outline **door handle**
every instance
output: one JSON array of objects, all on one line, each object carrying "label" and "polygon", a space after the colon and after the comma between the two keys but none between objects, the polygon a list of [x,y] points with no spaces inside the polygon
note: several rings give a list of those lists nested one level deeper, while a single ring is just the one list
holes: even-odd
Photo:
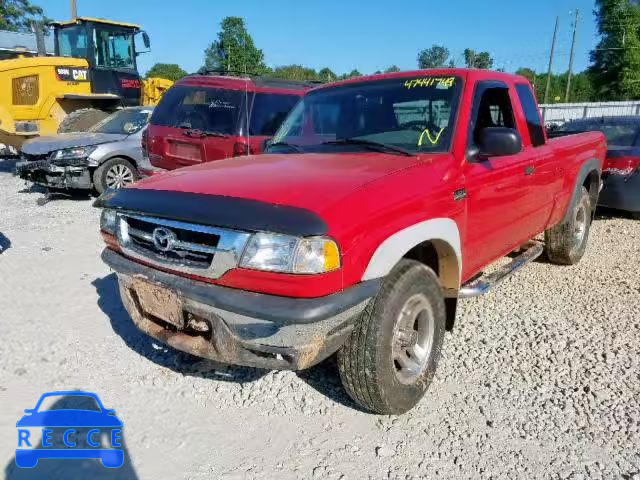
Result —
[{"label": "door handle", "polygon": [[527,166],[525,169],[525,173],[524,171],[525,176],[529,176],[533,175],[535,171],[535,167],[533,166]]}]

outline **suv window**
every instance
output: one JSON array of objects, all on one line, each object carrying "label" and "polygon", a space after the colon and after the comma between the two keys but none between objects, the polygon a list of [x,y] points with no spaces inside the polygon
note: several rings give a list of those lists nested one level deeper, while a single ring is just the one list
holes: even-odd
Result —
[{"label": "suv window", "polygon": [[517,84],[516,88],[527,123],[527,125],[531,142],[534,147],[540,146],[545,144],[545,137],[543,127],[535,100],[529,86],[524,84]]},{"label": "suv window", "polygon": [[508,88],[504,87],[498,87],[494,88],[488,88],[483,92],[478,108],[473,131],[473,142],[478,145],[481,131],[485,128],[498,127],[515,128],[515,124],[512,105],[510,100]]},{"label": "suv window", "polygon": [[250,135],[263,136],[273,136],[289,112],[295,105],[299,101],[299,97],[294,95],[286,95],[263,93],[256,93],[254,98],[249,130]]},{"label": "suv window", "polygon": [[163,96],[161,100],[154,110],[150,123],[154,125],[169,127],[201,130],[207,132],[233,135],[237,134],[239,114],[242,104],[243,92],[236,90],[228,90],[195,86],[178,85],[169,89]]}]

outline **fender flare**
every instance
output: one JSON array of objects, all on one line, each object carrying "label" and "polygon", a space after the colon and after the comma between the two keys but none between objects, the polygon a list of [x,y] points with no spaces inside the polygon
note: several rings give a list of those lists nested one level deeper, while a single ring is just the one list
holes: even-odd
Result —
[{"label": "fender flare", "polygon": [[[601,165],[598,159],[593,158],[585,162],[580,168],[574,186],[573,194],[562,219],[561,223],[567,222],[569,219],[574,207],[579,200],[581,187],[589,174],[595,171],[597,174],[599,180],[601,177]],[[595,203],[597,203],[597,198],[599,191],[595,194],[594,213],[595,211]]]},{"label": "fender flare", "polygon": [[398,231],[383,241],[377,248],[371,258],[363,276],[362,281],[385,277],[403,257],[413,248],[427,241],[434,240],[446,243],[453,251],[456,257],[458,269],[458,288],[462,265],[460,233],[456,222],[449,218],[437,218],[423,221]]}]

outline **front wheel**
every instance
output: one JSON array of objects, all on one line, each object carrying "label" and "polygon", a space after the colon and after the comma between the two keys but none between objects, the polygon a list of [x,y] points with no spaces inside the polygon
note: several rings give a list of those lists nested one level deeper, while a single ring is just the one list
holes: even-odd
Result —
[{"label": "front wheel", "polygon": [[379,293],[369,304],[358,320],[351,335],[338,353],[338,366],[343,385],[351,397],[363,408],[381,414],[398,414],[406,412],[416,405],[424,395],[434,376],[440,356],[445,330],[445,305],[438,279],[434,272],[423,264],[412,260],[402,260],[385,280]]},{"label": "front wheel", "polygon": [[578,263],[584,255],[586,248],[591,225],[592,213],[592,207],[590,197],[585,186],[581,187],[580,195],[576,203],[573,207],[568,220],[545,231],[545,249],[548,259],[554,263],[564,265],[572,265]]},{"label": "front wheel", "polygon": [[106,161],[95,170],[93,175],[94,189],[101,195],[107,188],[118,189],[133,183],[139,179],[139,174],[137,170],[129,160],[122,158],[113,158]]}]

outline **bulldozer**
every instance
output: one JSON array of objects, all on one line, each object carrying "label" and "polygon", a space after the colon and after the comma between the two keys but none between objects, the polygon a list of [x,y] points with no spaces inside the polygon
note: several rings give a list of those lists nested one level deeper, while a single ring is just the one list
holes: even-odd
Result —
[{"label": "bulldozer", "polygon": [[150,47],[149,37],[138,25],[95,18],[78,17],[68,21],[51,23],[55,56],[46,56],[42,29],[35,29],[38,55],[29,57],[17,51],[17,58],[0,60],[0,143],[18,148],[25,140],[34,136],[68,132],[86,131],[118,108],[137,105],[157,103],[161,95],[172,83],[166,80],[153,79],[145,85],[137,70],[137,56],[141,53],[136,50],[136,37],[140,36],[147,52]]}]

